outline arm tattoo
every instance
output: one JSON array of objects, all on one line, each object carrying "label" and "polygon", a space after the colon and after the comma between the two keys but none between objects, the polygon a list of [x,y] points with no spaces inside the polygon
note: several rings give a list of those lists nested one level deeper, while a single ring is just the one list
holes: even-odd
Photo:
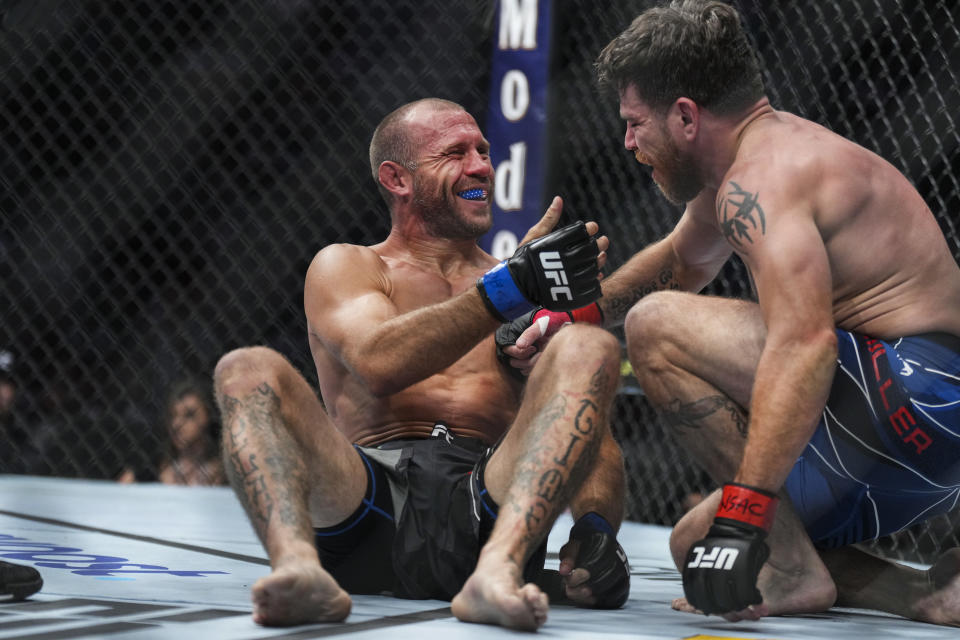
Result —
[{"label": "arm tattoo", "polygon": [[746,438],[748,431],[748,422],[746,413],[740,406],[725,395],[716,395],[702,398],[691,403],[683,403],[676,399],[660,410],[661,416],[670,427],[685,427],[691,429],[701,429],[702,422],[717,414],[726,414],[742,438]]},{"label": "arm tattoo", "polygon": [[681,286],[678,279],[672,269],[668,267],[661,270],[655,279],[645,284],[626,292],[624,296],[614,296],[602,299],[604,308],[610,318],[622,319],[633,305],[641,298],[653,292],[664,290],[679,290]]},{"label": "arm tattoo", "polygon": [[721,229],[728,243],[739,249],[744,246],[744,242],[753,244],[753,234],[765,235],[765,214],[758,201],[759,193],[751,193],[742,189],[737,183],[730,181],[731,188],[718,204],[717,211]]}]

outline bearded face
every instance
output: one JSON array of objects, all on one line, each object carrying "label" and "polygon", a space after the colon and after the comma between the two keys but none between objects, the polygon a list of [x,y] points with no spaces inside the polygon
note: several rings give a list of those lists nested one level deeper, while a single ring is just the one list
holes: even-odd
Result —
[{"label": "bearded face", "polygon": [[661,125],[658,143],[650,147],[650,152],[643,154],[646,158],[642,160],[638,153],[638,160],[654,166],[654,179],[658,187],[668,200],[675,204],[684,204],[694,199],[701,191],[704,185],[699,175],[694,157],[688,153],[683,153],[670,135],[665,125]]},{"label": "bearded face", "polygon": [[453,239],[473,239],[478,238],[491,229],[493,222],[489,196],[482,201],[467,200],[459,195],[462,191],[437,179],[435,175],[425,171],[416,171],[413,176],[413,199],[428,230],[432,236]]},{"label": "bearded face", "polygon": [[654,181],[667,198],[675,204],[682,204],[694,199],[705,186],[696,158],[691,152],[681,149],[668,128],[671,111],[652,108],[642,99],[634,85],[629,85],[620,93],[620,115],[626,124],[624,143],[626,149],[633,151],[638,162],[652,166]]}]

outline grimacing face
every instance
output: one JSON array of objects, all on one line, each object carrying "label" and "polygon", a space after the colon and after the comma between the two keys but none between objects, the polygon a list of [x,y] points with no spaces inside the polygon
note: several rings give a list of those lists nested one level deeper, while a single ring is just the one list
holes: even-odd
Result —
[{"label": "grimacing face", "polygon": [[452,188],[436,176],[418,171],[414,175],[414,200],[426,225],[434,236],[453,239],[473,239],[481,236],[491,228],[493,223],[489,200],[483,203],[486,214],[478,217],[476,211],[467,216],[461,209],[460,196],[456,195],[459,191],[456,184]]},{"label": "grimacing face", "polygon": [[620,108],[621,117],[626,123],[624,147],[633,152],[637,161],[652,168],[652,176],[658,187],[671,202],[678,204],[688,202],[697,196],[703,188],[696,159],[692,154],[683,152],[673,137],[667,125],[666,116],[658,113],[641,100],[635,89],[632,85],[621,93]]},{"label": "grimacing face", "polygon": [[413,174],[413,199],[425,224],[434,236],[453,239],[476,239],[491,228],[493,222],[491,208],[494,172],[489,153],[489,146],[472,117],[464,111],[451,110],[435,113],[428,128],[432,130],[423,139],[430,140],[424,147]]},{"label": "grimacing face", "polygon": [[659,151],[653,156],[655,169],[654,180],[658,187],[668,200],[674,204],[684,204],[694,199],[704,188],[696,169],[697,165],[694,157],[690,154],[683,154],[665,126],[661,124],[663,145]]}]

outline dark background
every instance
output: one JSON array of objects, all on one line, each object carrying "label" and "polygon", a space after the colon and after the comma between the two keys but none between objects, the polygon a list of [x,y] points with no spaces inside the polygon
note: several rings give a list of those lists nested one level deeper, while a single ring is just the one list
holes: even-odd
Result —
[{"label": "dark background", "polygon": [[[385,238],[389,221],[366,167],[369,136],[383,115],[409,100],[436,95],[462,103],[484,125],[495,10],[492,0],[233,1],[21,1],[0,2],[0,346],[16,353],[19,398],[0,453],[0,471],[112,479],[124,465],[152,465],[163,445],[162,408],[168,386],[186,374],[208,377],[220,354],[239,345],[264,344],[281,350],[314,382],[302,314],[303,275],[314,253],[331,242],[372,243]],[[736,1],[760,54],[774,106],[804,115],[884,155],[911,178],[938,217],[955,256],[960,256],[957,119],[960,9],[952,2],[878,0],[782,1]],[[563,195],[567,217],[596,219],[614,240],[612,266],[669,230],[680,213],[664,201],[623,147],[617,104],[596,94],[591,66],[597,52],[649,2],[561,0],[554,2],[554,61],[551,79],[549,195]],[[628,456],[631,519],[671,524],[679,514],[681,496],[708,486],[671,443],[627,375],[613,423]],[[957,543],[946,518],[887,546],[898,551]],[[742,267],[734,260],[710,292],[742,297],[748,291]]]}]

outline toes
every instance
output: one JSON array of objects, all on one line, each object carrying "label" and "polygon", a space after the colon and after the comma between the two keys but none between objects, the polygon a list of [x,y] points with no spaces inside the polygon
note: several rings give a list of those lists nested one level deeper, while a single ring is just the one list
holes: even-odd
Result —
[{"label": "toes", "polygon": [[538,606],[542,603],[543,606],[548,606],[548,598],[544,592],[533,583],[528,583],[521,587],[520,592],[521,598],[532,608]]},{"label": "toes", "polygon": [[521,588],[520,595],[530,611],[533,613],[535,618],[541,618],[545,619],[549,608],[549,597],[535,585],[530,582]]},{"label": "toes", "polygon": [[549,609],[549,599],[547,595],[534,587],[538,593],[527,597],[527,599],[532,611],[536,627],[542,626],[546,621]]},{"label": "toes", "polygon": [[590,606],[595,604],[596,600],[593,596],[591,589],[585,587],[573,588],[567,587],[565,592],[567,597],[575,603],[582,606]]},{"label": "toes", "polygon": [[675,610],[690,613],[702,613],[689,603],[685,597],[675,598],[671,603],[671,607]]},{"label": "toes", "polygon": [[575,568],[565,580],[568,587],[579,587],[587,582],[590,577],[590,573],[586,569],[580,568]]}]

